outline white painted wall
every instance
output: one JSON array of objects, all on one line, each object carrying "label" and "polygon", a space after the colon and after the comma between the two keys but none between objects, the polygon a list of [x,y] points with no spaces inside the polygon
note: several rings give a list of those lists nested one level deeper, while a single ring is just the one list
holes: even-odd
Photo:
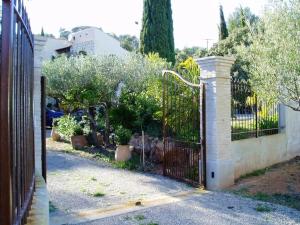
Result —
[{"label": "white painted wall", "polygon": [[284,106],[285,113],[280,116],[284,116],[285,127],[281,130],[279,134],[273,135],[234,141],[231,142],[231,148],[233,153],[235,169],[234,167],[234,174],[235,180],[241,176],[259,169],[262,169],[275,164],[289,160],[295,157],[300,155],[300,112],[296,112]]},{"label": "white painted wall", "polygon": [[72,42],[72,46],[71,51],[74,52],[79,53],[80,51],[84,51],[89,54],[94,55],[114,55],[122,57],[126,55],[127,51],[120,46],[120,42],[114,38],[97,28],[89,28],[84,30],[74,33],[70,35],[70,41]]},{"label": "white painted wall", "polygon": [[56,50],[70,46],[71,46],[71,42],[68,41],[64,39],[58,39],[50,37],[45,37],[37,36],[34,38],[44,38],[46,41],[44,46],[39,55],[40,56],[42,61],[52,59],[53,56],[57,56],[57,54]]}]

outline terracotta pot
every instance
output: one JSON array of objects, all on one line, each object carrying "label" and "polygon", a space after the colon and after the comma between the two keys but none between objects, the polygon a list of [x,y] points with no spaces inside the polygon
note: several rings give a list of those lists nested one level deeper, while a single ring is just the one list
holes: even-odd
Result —
[{"label": "terracotta pot", "polygon": [[86,137],[82,135],[77,135],[79,136],[72,136],[71,139],[71,143],[73,148],[76,149],[81,149],[88,145],[88,143]]},{"label": "terracotta pot", "polygon": [[55,129],[53,126],[51,132],[51,137],[53,141],[57,141],[56,142],[61,140],[61,136],[59,134]]},{"label": "terracotta pot", "polygon": [[118,161],[126,161],[130,159],[132,154],[131,153],[131,149],[130,151],[129,145],[118,145],[116,150],[115,153],[115,160]]}]

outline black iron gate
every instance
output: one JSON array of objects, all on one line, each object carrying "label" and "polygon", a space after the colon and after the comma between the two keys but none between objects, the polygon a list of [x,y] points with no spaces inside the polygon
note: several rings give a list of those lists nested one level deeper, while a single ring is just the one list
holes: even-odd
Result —
[{"label": "black iron gate", "polygon": [[164,149],[164,175],[177,179],[182,180],[196,186],[205,186],[205,131],[205,107],[204,84],[194,84],[187,81],[178,74],[172,71],[163,71],[163,127]]}]

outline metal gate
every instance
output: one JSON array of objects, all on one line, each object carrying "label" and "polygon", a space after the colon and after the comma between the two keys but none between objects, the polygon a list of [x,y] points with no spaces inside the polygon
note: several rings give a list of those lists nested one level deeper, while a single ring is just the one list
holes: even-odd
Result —
[{"label": "metal gate", "polygon": [[195,186],[205,186],[205,118],[205,95],[204,84],[194,84],[186,80],[180,75],[172,71],[165,70],[163,73],[163,132],[164,154],[164,175],[180,180],[184,181]]},{"label": "metal gate", "polygon": [[1,52],[0,73],[0,141],[1,145],[0,156],[0,224],[11,225],[22,225],[27,223],[26,219],[30,211],[35,186],[34,139],[33,108],[33,94],[34,76],[33,78],[34,49],[33,36],[30,29],[29,20],[23,4],[24,1],[18,0],[2,0],[0,3],[0,38],[1,42],[0,47]]}]

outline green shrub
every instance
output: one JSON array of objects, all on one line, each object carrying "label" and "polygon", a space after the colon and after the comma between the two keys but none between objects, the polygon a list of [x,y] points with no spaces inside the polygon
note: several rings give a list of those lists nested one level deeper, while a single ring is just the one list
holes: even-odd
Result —
[{"label": "green shrub", "polygon": [[278,119],[273,117],[271,118],[264,118],[260,119],[259,123],[259,127],[261,130],[270,129],[274,129],[278,128]]},{"label": "green shrub", "polygon": [[156,98],[151,92],[158,94],[156,90],[150,90],[153,86],[157,87],[158,84],[151,82],[145,86],[147,86],[144,91],[138,93],[136,92],[131,92],[123,91],[120,98],[120,104],[115,108],[111,110],[110,115],[111,122],[114,127],[121,125],[125,128],[130,129],[134,133],[140,133],[142,128],[148,135],[155,137],[161,137],[162,133],[162,111],[161,100],[162,94],[159,94]]},{"label": "green shrub", "polygon": [[74,136],[79,136],[84,134],[84,132],[82,128],[78,125],[77,125],[74,130],[73,133]]},{"label": "green shrub", "polygon": [[71,136],[76,135],[82,135],[83,133],[83,131],[79,124],[76,122],[75,118],[69,115],[67,115],[55,120],[57,121],[57,125],[56,128],[57,132],[67,140],[70,140]]},{"label": "green shrub", "polygon": [[117,168],[121,169],[134,170],[138,170],[140,167],[140,156],[135,154],[133,154],[132,158],[127,161],[118,161],[120,162],[114,161],[113,165]]},{"label": "green shrub", "polygon": [[128,129],[127,129],[122,126],[118,126],[115,132],[116,136],[116,140],[119,145],[127,145],[132,135],[132,132]]},{"label": "green shrub", "polygon": [[259,212],[270,212],[274,210],[267,205],[258,204],[254,209]]}]

